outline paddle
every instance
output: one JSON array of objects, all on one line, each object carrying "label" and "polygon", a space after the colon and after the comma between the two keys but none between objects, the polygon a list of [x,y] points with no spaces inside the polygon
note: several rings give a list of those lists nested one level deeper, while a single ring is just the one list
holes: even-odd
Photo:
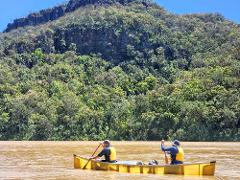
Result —
[{"label": "paddle", "polygon": [[[93,157],[101,145],[101,143],[100,143],[93,153],[91,157]],[[84,166],[83,169],[85,169],[89,162],[90,162],[91,158],[90,158]]]},{"label": "paddle", "polygon": [[[168,159],[166,152],[167,151],[163,151],[165,156],[165,164],[169,164]],[[162,140],[162,144],[164,144],[164,140]]]},{"label": "paddle", "polygon": [[170,164],[168,162],[168,158],[165,151],[164,150],[165,158],[165,164]]}]

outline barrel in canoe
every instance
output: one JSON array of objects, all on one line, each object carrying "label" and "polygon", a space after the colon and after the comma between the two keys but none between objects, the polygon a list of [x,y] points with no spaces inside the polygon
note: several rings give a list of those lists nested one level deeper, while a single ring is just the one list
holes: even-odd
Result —
[{"label": "barrel in canoe", "polygon": [[[94,160],[90,160],[85,169],[98,170],[113,171],[127,173],[132,173],[153,174],[161,174],[159,175],[167,174],[188,175],[213,176],[215,171],[215,167],[216,161],[208,163],[196,163],[192,164],[172,165],[135,165],[128,161],[128,163],[122,163],[121,161],[116,163],[111,163],[101,162]],[[84,157],[76,155],[74,155],[74,168],[79,169],[83,169],[86,164],[88,161],[88,159]]]}]

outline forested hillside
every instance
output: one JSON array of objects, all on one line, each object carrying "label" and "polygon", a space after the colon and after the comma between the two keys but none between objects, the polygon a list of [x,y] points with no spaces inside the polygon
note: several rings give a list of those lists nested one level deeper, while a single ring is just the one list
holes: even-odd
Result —
[{"label": "forested hillside", "polygon": [[181,140],[196,141],[240,141],[240,26],[229,21],[219,14],[209,14],[175,15],[168,12],[155,3],[136,0],[102,0],[98,1],[72,0],[69,3],[33,14],[21,20],[15,20],[4,33],[0,33],[0,140],[97,140],[101,139],[124,140],[156,140],[177,138]]}]

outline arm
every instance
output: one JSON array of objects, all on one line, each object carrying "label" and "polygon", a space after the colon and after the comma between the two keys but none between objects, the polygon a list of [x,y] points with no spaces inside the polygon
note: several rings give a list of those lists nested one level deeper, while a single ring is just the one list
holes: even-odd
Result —
[{"label": "arm", "polygon": [[166,141],[162,140],[161,143],[161,150],[164,151],[165,151],[164,142]]},{"label": "arm", "polygon": [[161,145],[161,147],[162,151],[166,151],[172,153],[176,153],[176,148],[172,147],[164,147],[164,145]]},{"label": "arm", "polygon": [[95,156],[88,158],[90,159],[96,159],[101,158],[97,155]]},{"label": "arm", "polygon": [[97,159],[101,157],[106,154],[106,150],[104,148],[99,154],[90,158],[91,159]]},{"label": "arm", "polygon": [[177,153],[177,149],[174,147],[165,147],[164,144],[164,140],[162,140],[161,146],[161,150],[164,151],[166,151],[172,153]]}]

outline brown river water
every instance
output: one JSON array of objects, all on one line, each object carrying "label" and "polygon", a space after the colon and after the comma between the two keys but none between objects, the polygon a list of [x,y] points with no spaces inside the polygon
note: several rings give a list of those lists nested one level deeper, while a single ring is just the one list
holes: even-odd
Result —
[{"label": "brown river water", "polygon": [[[0,179],[79,179],[83,180],[87,179],[106,180],[136,180],[159,179],[174,179],[179,180],[191,179],[195,180],[204,179],[240,179],[240,167],[238,162],[240,162],[240,142],[233,143],[213,142],[186,142],[182,143],[185,153],[185,160],[188,162],[208,162],[212,160],[217,160],[216,173],[215,177],[184,176],[172,175],[151,175],[131,174],[114,172],[96,171],[73,169],[73,154],[86,155],[91,155],[98,144],[97,142],[12,142],[8,142],[0,142]],[[160,142],[136,142],[113,142],[113,146],[117,149],[118,159],[125,160],[140,160],[147,162],[152,159],[156,159],[160,162],[164,163],[164,156],[160,149]],[[166,145],[171,144],[166,141]]]}]

